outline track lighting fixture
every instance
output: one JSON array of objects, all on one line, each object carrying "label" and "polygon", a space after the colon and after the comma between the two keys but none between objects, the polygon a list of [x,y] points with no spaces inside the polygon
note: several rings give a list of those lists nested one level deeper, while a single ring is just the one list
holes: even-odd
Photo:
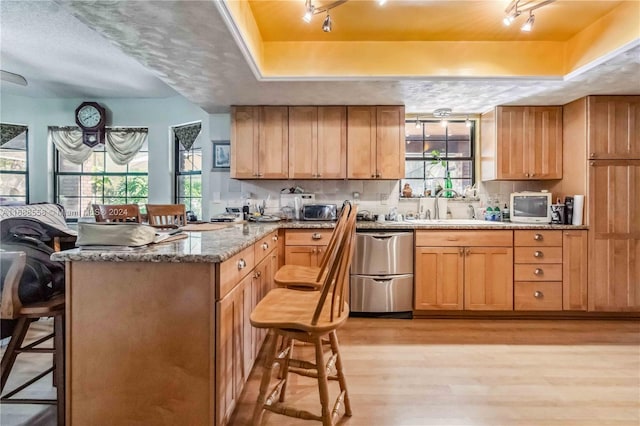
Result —
[{"label": "track lighting fixture", "polygon": [[318,7],[316,8],[313,4],[313,0],[305,0],[305,12],[303,16],[303,20],[307,23],[311,22],[313,16],[322,13],[326,12],[327,14],[323,22],[321,27],[324,32],[331,32],[332,28],[332,21],[329,15],[329,10],[334,8],[342,4],[347,2],[349,0],[338,0],[325,6]]},{"label": "track lighting fixture", "polygon": [[535,21],[535,15],[532,14],[532,12],[530,12],[529,16],[526,22],[522,25],[521,30],[525,32],[530,32],[532,29],[533,25]]},{"label": "track lighting fixture", "polygon": [[422,128],[421,127],[421,121],[420,123],[419,118],[417,115],[415,122],[415,127],[418,129]]},{"label": "track lighting fixture", "polygon": [[555,2],[555,0],[511,0],[511,1],[505,10],[505,16],[503,20],[504,25],[509,26],[513,23],[516,18],[523,13],[529,12],[529,16],[525,23],[521,26],[521,30],[525,32],[529,32],[532,30],[535,19],[533,12],[535,10],[551,3]]},{"label": "track lighting fixture", "polygon": [[332,28],[332,24],[330,16],[328,12],[325,19],[323,22],[322,26],[322,30],[325,32],[331,32]]},{"label": "track lighting fixture", "polygon": [[465,120],[465,125],[468,129],[469,128],[472,126],[472,123],[468,116],[467,116]]}]

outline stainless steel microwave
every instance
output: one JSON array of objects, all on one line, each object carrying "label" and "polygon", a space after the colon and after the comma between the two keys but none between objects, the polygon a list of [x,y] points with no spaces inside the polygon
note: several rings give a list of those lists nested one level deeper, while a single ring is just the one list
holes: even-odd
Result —
[{"label": "stainless steel microwave", "polygon": [[552,203],[552,194],[549,192],[517,192],[510,194],[510,218],[511,222],[528,223],[551,223],[551,211],[550,207]]}]

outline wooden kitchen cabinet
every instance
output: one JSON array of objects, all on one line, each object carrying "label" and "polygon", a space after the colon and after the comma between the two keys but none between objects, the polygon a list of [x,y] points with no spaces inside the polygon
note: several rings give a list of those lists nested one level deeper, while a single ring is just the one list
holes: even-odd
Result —
[{"label": "wooden kitchen cabinet", "polygon": [[463,294],[464,284],[464,258],[460,248],[450,247],[452,248],[417,247],[415,257],[415,273],[416,279],[414,309],[419,310],[460,310],[464,308]]},{"label": "wooden kitchen cabinet", "polygon": [[588,200],[590,215],[590,225],[588,246],[589,254],[589,278],[588,299],[589,311],[606,311],[611,312],[640,310],[640,215],[640,160],[597,160],[589,162],[589,195]]},{"label": "wooden kitchen cabinet", "polygon": [[640,96],[589,96],[587,100],[588,116],[588,153],[590,159],[640,159]]},{"label": "wooden kitchen cabinet", "polygon": [[319,266],[332,234],[332,229],[315,230],[293,229],[285,231],[285,264],[299,265],[304,266]]},{"label": "wooden kitchen cabinet", "polygon": [[563,306],[563,310],[571,310],[586,311],[588,306],[588,230],[567,230],[563,232],[563,256],[562,260],[563,268],[563,292],[562,296]]},{"label": "wooden kitchen cabinet", "polygon": [[346,159],[347,139],[346,106],[298,106],[289,108],[289,179],[346,179]]},{"label": "wooden kitchen cabinet", "polygon": [[352,179],[399,179],[404,178],[405,166],[405,142],[404,138],[405,118],[405,111],[404,106],[348,106],[347,111],[347,178]]},{"label": "wooden kitchen cabinet", "polygon": [[483,180],[549,180],[562,178],[563,147],[562,106],[502,106],[481,116],[481,167]]},{"label": "wooden kitchen cabinet", "polygon": [[416,232],[416,254],[415,297],[414,306],[416,310],[513,310],[513,231],[445,231],[433,230]]},{"label": "wooden kitchen cabinet", "polygon": [[274,106],[234,106],[232,110],[230,174],[232,178],[243,179],[288,179],[288,156],[288,107]]}]

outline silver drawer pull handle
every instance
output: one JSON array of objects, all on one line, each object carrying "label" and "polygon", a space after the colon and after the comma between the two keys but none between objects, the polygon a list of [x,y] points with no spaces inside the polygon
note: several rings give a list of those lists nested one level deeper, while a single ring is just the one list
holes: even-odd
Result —
[{"label": "silver drawer pull handle", "polygon": [[534,297],[538,299],[542,298],[544,297],[543,292],[539,291],[535,291],[534,293]]},{"label": "silver drawer pull handle", "polygon": [[244,269],[247,265],[245,260],[244,259],[240,259],[237,263],[237,267],[239,270]]},{"label": "silver drawer pull handle", "polygon": [[267,250],[269,247],[268,243],[264,242],[262,245],[262,249],[265,250]]},{"label": "silver drawer pull handle", "polygon": [[318,233],[314,233],[313,235],[312,233],[312,239],[315,240],[320,240],[322,238],[322,234]]},{"label": "silver drawer pull handle", "polygon": [[541,234],[536,233],[534,236],[534,240],[538,241],[542,241],[543,239],[543,235]]},{"label": "silver drawer pull handle", "polygon": [[538,258],[543,257],[543,252],[539,251],[535,251],[534,253],[534,257]]},{"label": "silver drawer pull handle", "polygon": [[536,268],[534,272],[535,275],[542,275],[543,273],[543,269],[539,268]]}]

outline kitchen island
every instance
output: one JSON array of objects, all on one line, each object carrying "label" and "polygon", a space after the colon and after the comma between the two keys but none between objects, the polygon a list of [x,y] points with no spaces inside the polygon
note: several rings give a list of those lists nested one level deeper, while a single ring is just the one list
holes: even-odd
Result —
[{"label": "kitchen island", "polygon": [[[75,249],[54,254],[52,259],[67,261],[66,350],[67,424],[194,425],[227,424],[262,344],[264,333],[251,327],[248,319],[253,308],[273,285],[272,277],[280,262],[278,258],[284,246],[279,240],[288,230],[330,233],[333,222],[284,222],[277,224],[237,224],[211,232],[190,232],[188,238],[139,250],[99,252]],[[586,232],[584,227],[473,223],[414,222],[358,223],[358,229],[415,229],[416,233],[445,232],[522,232],[535,229],[558,232]],[[431,303],[428,297],[422,297],[423,306]]]}]

